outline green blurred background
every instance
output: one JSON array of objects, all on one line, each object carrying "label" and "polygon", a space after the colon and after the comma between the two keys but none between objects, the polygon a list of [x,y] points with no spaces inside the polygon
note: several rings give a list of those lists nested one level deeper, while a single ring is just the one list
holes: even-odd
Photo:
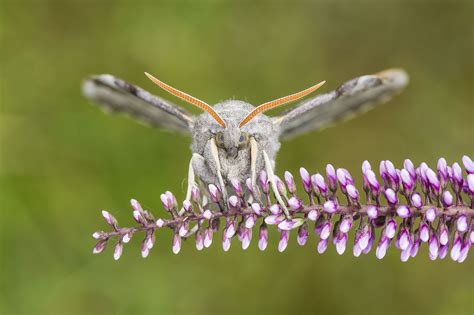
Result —
[{"label": "green blurred background", "polygon": [[417,257],[402,264],[397,250],[391,249],[385,259],[379,262],[373,254],[354,259],[351,249],[339,257],[332,246],[324,255],[317,254],[314,237],[302,248],[296,245],[294,235],[286,252],[278,254],[276,234],[272,234],[268,251],[259,253],[255,240],[246,252],[235,242],[230,252],[224,253],[218,243],[202,253],[195,250],[193,242],[185,242],[179,256],[171,254],[171,232],[161,232],[148,259],[141,259],[138,239],[133,239],[118,262],[113,261],[111,247],[104,255],[92,256],[92,231],[106,228],[99,212],[103,208],[110,210],[123,225],[132,223],[128,200],[135,197],[157,214],[163,214],[159,194],[169,189],[182,199],[191,139],[147,128],[127,118],[107,116],[80,96],[81,79],[95,73],[112,73],[197,112],[163,93],[142,75],[146,70],[175,86],[212,104],[230,97],[256,104],[288,94],[327,79],[326,91],[355,76],[396,66],[406,68],[412,80],[405,92],[390,103],[355,120],[284,143],[277,161],[277,172],[298,170],[303,165],[313,172],[321,171],[328,162],[347,168],[359,177],[361,163],[365,158],[376,164],[381,159],[390,159],[398,165],[407,157],[432,164],[442,155],[452,164],[464,154],[474,155],[473,68],[473,1],[295,1],[266,3],[209,1],[205,2],[101,1],[0,1],[1,68],[0,130],[1,144],[0,181],[0,313],[5,314],[294,314],[309,313],[332,314],[474,314],[474,254],[459,265],[449,260],[430,262],[425,246]]}]

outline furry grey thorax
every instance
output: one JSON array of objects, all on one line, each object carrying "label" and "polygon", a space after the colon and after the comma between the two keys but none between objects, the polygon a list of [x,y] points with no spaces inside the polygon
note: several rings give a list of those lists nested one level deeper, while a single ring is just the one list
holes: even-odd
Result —
[{"label": "furry grey thorax", "polygon": [[[222,132],[223,138],[223,147],[218,147],[218,153],[223,179],[228,183],[230,179],[236,179],[242,182],[251,176],[250,162],[251,156],[250,145],[240,148],[238,146],[240,136],[244,133],[247,133],[257,141],[258,152],[266,151],[273,165],[275,157],[280,147],[279,139],[280,129],[278,125],[273,123],[273,119],[263,114],[258,115],[252,120],[241,128],[239,128],[240,121],[251,111],[256,107],[243,101],[232,100],[228,100],[217,104],[213,107],[224,120],[226,123],[226,128],[221,127],[208,113],[204,113],[198,116],[191,131],[193,139],[191,147],[192,152],[199,154],[204,157],[205,161],[194,162],[193,166],[200,179],[207,183],[217,184],[216,176],[217,172],[215,164],[208,161],[213,161],[210,140],[218,134]],[[264,169],[264,163],[262,155],[258,153],[256,165],[257,174]]]}]

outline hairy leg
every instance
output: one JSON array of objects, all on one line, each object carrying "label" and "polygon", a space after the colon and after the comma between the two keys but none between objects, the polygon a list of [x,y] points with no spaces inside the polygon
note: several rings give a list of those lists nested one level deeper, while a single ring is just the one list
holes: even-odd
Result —
[{"label": "hairy leg", "polygon": [[291,217],[285,203],[282,198],[279,192],[278,192],[276,179],[274,174],[272,165],[269,158],[268,157],[267,153],[263,150],[262,152],[264,157],[265,166],[268,177],[271,184],[272,189],[274,193],[275,197],[282,208],[285,214],[285,215],[288,219],[291,218]]},{"label": "hairy leg", "polygon": [[227,194],[226,187],[224,183],[222,175],[221,170],[220,160],[219,159],[217,146],[213,137],[209,141],[211,142],[210,145],[212,157],[214,161],[216,167],[216,171],[219,183],[219,185],[223,195],[225,201],[224,204],[225,208],[227,205]]}]

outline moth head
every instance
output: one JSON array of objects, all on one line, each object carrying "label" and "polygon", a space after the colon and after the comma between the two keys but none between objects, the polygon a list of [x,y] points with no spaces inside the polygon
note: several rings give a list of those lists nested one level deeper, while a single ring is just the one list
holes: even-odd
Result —
[{"label": "moth head", "polygon": [[247,149],[249,147],[250,139],[250,133],[243,131],[237,126],[229,124],[226,128],[221,131],[216,132],[214,136],[215,141],[217,146],[218,147],[226,151],[227,155],[228,156],[233,158],[237,157],[239,151]]}]

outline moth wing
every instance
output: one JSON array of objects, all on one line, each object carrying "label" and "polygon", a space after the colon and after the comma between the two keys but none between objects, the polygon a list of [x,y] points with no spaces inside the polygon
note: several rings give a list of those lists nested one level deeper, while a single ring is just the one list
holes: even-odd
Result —
[{"label": "moth wing", "polygon": [[366,112],[375,106],[383,103],[387,101],[394,95],[401,91],[408,83],[408,76],[405,71],[398,69],[390,69],[376,74],[360,76],[344,83],[337,89],[328,93],[319,95],[315,97],[302,102],[294,108],[281,116],[275,118],[274,123],[281,125],[281,138],[288,139],[313,130],[319,130],[329,126],[339,121],[352,118],[358,114]]},{"label": "moth wing", "polygon": [[86,97],[105,109],[106,112],[117,113],[125,113],[142,122],[151,126],[189,135],[194,121],[194,116],[177,106],[172,104],[165,100],[148,92],[141,88],[111,75],[107,74],[103,74],[90,77],[83,82],[82,89],[83,93]]}]

